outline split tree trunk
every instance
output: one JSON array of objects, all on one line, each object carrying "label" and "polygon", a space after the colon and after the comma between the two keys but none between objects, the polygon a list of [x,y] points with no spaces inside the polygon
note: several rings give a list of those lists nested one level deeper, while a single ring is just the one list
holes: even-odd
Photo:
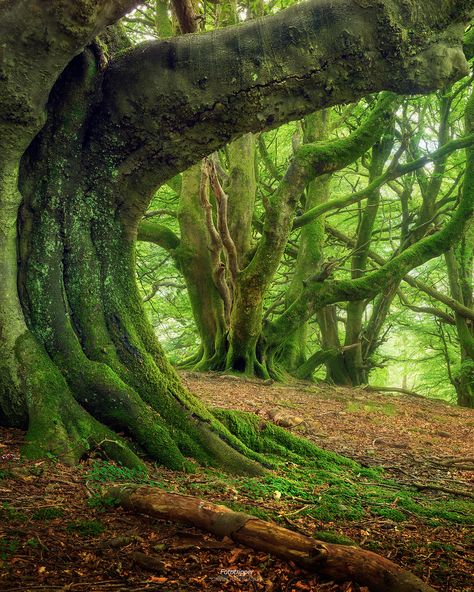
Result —
[{"label": "split tree trunk", "polygon": [[127,486],[112,488],[107,492],[107,496],[118,500],[125,509],[162,519],[192,524],[221,538],[225,536],[240,544],[262,551],[267,552],[294,563],[304,569],[335,581],[352,581],[362,586],[367,586],[371,592],[435,592],[433,588],[415,576],[380,555],[355,547],[323,542],[244,513],[233,511],[224,506],[213,504],[195,497],[169,493],[152,487]]},{"label": "split tree trunk", "polygon": [[[121,188],[115,185],[113,174],[103,168],[102,155],[82,152],[89,129],[84,119],[96,96],[96,60],[92,52],[86,51],[73,60],[53,90],[50,100],[50,116],[43,130],[27,152],[21,171],[21,188],[24,199],[21,215],[20,240],[20,295],[29,327],[46,348],[50,365],[62,374],[78,405],[68,407],[74,421],[65,422],[54,408],[49,409],[51,426],[57,426],[54,442],[46,430],[37,429],[35,435],[36,455],[50,451],[64,458],[63,450],[72,441],[74,449],[69,460],[78,460],[93,445],[115,449],[110,455],[127,464],[140,464],[139,459],[112,430],[124,432],[154,459],[171,468],[190,469],[189,456],[201,463],[221,465],[237,472],[261,473],[260,458],[241,443],[193,396],[185,390],[166,358],[145,315],[135,280],[134,210],[128,209],[119,216],[117,209]],[[37,396],[45,402],[49,400],[48,385],[36,384]],[[37,423],[34,413],[30,413],[30,426]],[[85,436],[98,431],[93,439]]]}]

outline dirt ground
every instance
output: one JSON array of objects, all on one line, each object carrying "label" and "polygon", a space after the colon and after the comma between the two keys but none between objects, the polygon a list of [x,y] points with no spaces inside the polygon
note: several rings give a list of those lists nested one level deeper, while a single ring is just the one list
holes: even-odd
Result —
[{"label": "dirt ground", "polygon": [[[102,503],[100,496],[112,483],[133,480],[127,471],[89,459],[74,469],[53,461],[24,462],[18,456],[24,434],[18,430],[0,430],[0,591],[8,591],[176,591],[239,591],[292,592],[312,590],[319,592],[355,592],[365,590],[354,584],[323,582],[286,563],[259,552],[234,545],[230,540],[219,541],[193,528],[136,515]],[[210,405],[253,412],[289,426],[293,432],[306,436],[322,448],[350,457],[367,467],[381,466],[398,483],[418,488],[419,494],[429,500],[472,499],[474,471],[474,412],[438,402],[401,395],[382,394],[322,385],[300,384],[292,387],[220,376],[182,373],[188,387]],[[298,500],[256,499],[234,488],[212,487],[223,478],[217,472],[214,481],[211,472],[183,475],[150,465],[150,479],[172,491],[196,494],[196,486],[202,483],[206,499],[225,504],[231,500],[284,519],[286,526],[309,534],[326,529],[348,537],[366,549],[376,543],[378,552],[410,570],[442,592],[467,592],[473,589],[474,548],[471,526],[440,521],[435,528],[413,514],[401,523],[381,517],[326,523],[301,514]]]}]

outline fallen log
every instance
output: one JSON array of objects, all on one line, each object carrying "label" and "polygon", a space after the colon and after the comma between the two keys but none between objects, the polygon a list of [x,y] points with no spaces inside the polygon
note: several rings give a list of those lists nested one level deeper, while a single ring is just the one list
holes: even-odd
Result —
[{"label": "fallen log", "polygon": [[415,576],[387,559],[372,552],[355,547],[323,542],[244,513],[235,512],[224,506],[213,504],[192,496],[169,493],[154,487],[142,486],[121,486],[110,489],[106,494],[108,498],[116,499],[124,509],[170,521],[189,523],[220,538],[227,537],[237,543],[265,552],[293,562],[300,567],[334,581],[352,581],[362,586],[368,587],[371,592],[435,592],[435,590]]}]

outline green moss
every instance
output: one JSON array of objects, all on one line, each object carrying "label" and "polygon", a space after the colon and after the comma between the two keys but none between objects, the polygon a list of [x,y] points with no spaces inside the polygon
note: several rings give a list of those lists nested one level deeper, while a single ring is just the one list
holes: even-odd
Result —
[{"label": "green moss", "polygon": [[121,481],[141,483],[148,481],[148,475],[146,469],[138,468],[131,468],[104,461],[93,461],[91,468],[88,471],[86,475],[87,480],[99,483],[104,483]]},{"label": "green moss", "polygon": [[256,517],[266,521],[270,520],[270,513],[260,508],[250,505],[234,502],[229,502],[225,505],[237,512],[242,512]]},{"label": "green moss", "polygon": [[373,552],[379,552],[382,547],[382,546],[379,542],[375,541],[366,541],[363,546],[366,549]]},{"label": "green moss", "polygon": [[334,531],[330,530],[317,530],[312,535],[315,539],[326,542],[331,543],[344,545],[357,546],[356,542],[350,538],[344,535]]},{"label": "green moss", "polygon": [[16,538],[8,537],[4,537],[0,538],[0,561],[6,561],[12,557],[18,549],[20,545],[20,541]]},{"label": "green moss", "polygon": [[395,522],[402,522],[406,520],[406,515],[402,512],[396,509],[392,508],[373,508],[372,511],[375,514],[389,519]]},{"label": "green moss", "polygon": [[54,507],[44,507],[46,508],[41,508],[32,514],[32,518],[35,520],[50,520],[64,516],[64,510],[60,508]]},{"label": "green moss", "polygon": [[432,541],[428,543],[428,547],[431,549],[443,551],[447,553],[453,552],[454,548],[455,547],[451,544],[445,543],[438,541]]},{"label": "green moss", "polygon": [[97,537],[105,531],[105,527],[103,523],[99,521],[95,520],[83,520],[79,521],[73,522],[69,522],[66,528],[68,532],[76,532],[82,536],[89,537]]},{"label": "green moss", "polygon": [[470,525],[474,524],[474,503],[469,501],[449,499],[441,501],[427,501],[423,503],[416,501],[410,496],[403,492],[399,497],[398,504],[401,509],[405,509],[419,516],[432,519],[443,520],[459,524],[466,524]]},{"label": "green moss", "polygon": [[18,521],[23,522],[28,519],[26,515],[21,511],[12,506],[7,502],[3,502],[0,508],[0,517],[2,522],[14,522]]},{"label": "green moss", "polygon": [[213,414],[220,421],[240,440],[249,448],[261,453],[275,454],[287,459],[299,460],[304,463],[309,462],[316,464],[322,468],[330,468],[335,466],[358,467],[357,463],[349,459],[317,447],[309,441],[295,436],[286,430],[269,422],[264,421],[254,414],[234,410],[214,409]]},{"label": "green moss", "polygon": [[114,498],[97,494],[94,494],[88,499],[87,504],[89,508],[97,509],[102,511],[108,509],[118,506],[119,502]]}]

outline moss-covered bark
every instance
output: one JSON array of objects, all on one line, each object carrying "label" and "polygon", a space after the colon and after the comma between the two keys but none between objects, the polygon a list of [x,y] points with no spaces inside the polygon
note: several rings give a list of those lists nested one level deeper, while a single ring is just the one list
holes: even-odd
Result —
[{"label": "moss-covered bark", "polygon": [[[21,296],[30,328],[46,348],[50,367],[60,368],[63,387],[73,395],[83,416],[87,416],[85,408],[96,420],[90,420],[106,441],[120,442],[106,426],[126,433],[151,456],[163,464],[178,469],[190,468],[189,456],[203,463],[221,464],[235,471],[260,472],[254,455],[234,437],[184,388],[166,360],[145,317],[134,277],[134,245],[129,218],[116,216],[117,189],[113,176],[97,162],[97,179],[83,175],[85,163],[90,166],[90,160],[80,152],[87,132],[86,118],[87,108],[95,99],[95,58],[88,52],[75,59],[55,88],[51,98],[48,123],[29,151],[24,161],[21,187],[25,202],[22,211],[21,243]],[[117,458],[138,459],[125,447],[115,444]]]},{"label": "moss-covered bark", "polygon": [[[298,252],[291,282],[285,294],[285,305],[289,306],[300,294],[307,278],[320,271],[324,258],[323,250],[325,237],[324,222],[324,217],[319,217],[310,224],[304,226],[300,234]],[[306,360],[306,342],[307,326],[304,322],[294,333],[287,336],[279,354],[279,361],[290,373],[294,373]],[[325,110],[306,117],[303,123],[303,144],[327,140],[327,130],[330,111]],[[326,201],[329,195],[330,175],[324,175],[309,182],[304,195],[304,208],[308,210]]]},{"label": "moss-covered bark", "polygon": [[[344,361],[353,385],[358,385],[366,383],[368,378],[368,366],[363,354],[362,334],[363,326],[363,318],[367,302],[359,300],[348,302],[347,315],[345,345],[350,348],[344,353]],[[370,246],[375,223],[380,202],[380,189],[376,189],[368,196],[364,211],[360,219],[354,253],[351,263],[351,275],[353,279],[363,277],[366,271]],[[387,129],[387,131],[378,143],[373,147],[371,160],[369,168],[369,184],[381,175],[393,147],[393,130]]]},{"label": "moss-covered bark", "polygon": [[[244,271],[247,282],[263,292],[267,287],[276,270],[287,243],[289,235],[294,226],[294,215],[298,198],[308,184],[309,186],[307,211],[313,211],[318,208],[324,208],[327,202],[325,183],[328,175],[343,168],[363,155],[379,138],[391,121],[393,110],[398,101],[394,95],[387,93],[381,96],[373,109],[354,132],[342,139],[316,141],[318,132],[307,133],[308,142],[299,147],[267,210],[262,238],[252,261]],[[310,220],[311,224],[306,224],[301,237],[303,248],[299,256],[298,272],[291,290],[291,301],[287,301],[288,310],[300,299],[305,290],[306,283],[319,277],[318,266],[322,263],[321,256],[324,228],[324,219],[315,218]],[[278,336],[274,332],[268,358],[272,369],[276,372],[276,357],[288,338],[296,334],[299,329],[310,318],[307,316],[289,326],[280,325]],[[328,348],[337,347],[338,343],[329,343]],[[340,374],[342,367],[335,371]],[[311,269],[313,273],[306,273]]]},{"label": "moss-covered bark", "polygon": [[[17,286],[18,266],[17,216],[22,197],[18,188],[19,162],[25,150],[46,120],[45,105],[53,82],[70,60],[104,27],[118,18],[133,4],[129,1],[99,2],[89,1],[65,2],[62,11],[52,5],[42,6],[40,10],[32,10],[29,2],[3,4],[0,8],[0,35],[3,47],[0,74],[0,274],[0,419],[3,424],[28,428],[25,451],[30,456],[39,456],[51,452],[61,455],[66,461],[73,462],[102,441],[104,449],[115,450],[116,456],[129,463],[139,463],[138,458],[125,448],[118,437],[113,438],[113,433],[100,424],[76,403],[61,373],[48,356],[41,341],[31,333],[26,324]],[[28,33],[24,31],[28,22]]]},{"label": "moss-covered bark", "polygon": [[[474,268],[474,226],[471,221],[456,249],[450,249],[445,255],[451,294],[455,299],[462,302],[469,307],[473,308],[473,291],[472,280]],[[474,408],[474,326],[463,316],[456,314],[455,319],[460,351],[460,365],[457,374],[453,380],[457,395],[458,404],[465,407]]]},{"label": "moss-covered bark", "polygon": [[196,165],[184,173],[179,205],[178,217],[181,237],[180,245],[177,251],[177,259],[185,280],[197,329],[201,340],[201,350],[191,365],[198,370],[223,370],[226,351],[226,341],[227,325],[224,308],[224,303],[215,282],[213,261],[204,210],[200,202],[200,192],[202,171],[200,165]]}]

